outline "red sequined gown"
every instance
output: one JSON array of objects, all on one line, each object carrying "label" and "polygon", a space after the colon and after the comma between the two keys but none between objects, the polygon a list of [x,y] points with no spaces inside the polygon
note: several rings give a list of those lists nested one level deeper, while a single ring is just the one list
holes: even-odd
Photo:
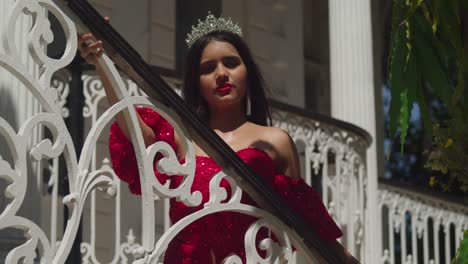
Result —
[{"label": "red sequined gown", "polygon": [[[228,256],[235,253],[245,261],[244,243],[244,236],[247,229],[257,218],[234,212],[222,212],[203,217],[185,228],[169,245],[163,262],[168,264],[213,263],[213,257],[218,264]],[[237,152],[241,159],[266,180],[270,187],[278,193],[290,207],[300,214],[321,237],[326,240],[335,240],[343,234],[328,213],[321,200],[320,196],[301,179],[294,179],[287,176],[275,173],[272,160],[264,151],[254,148],[246,148]],[[119,178],[127,183],[131,192],[135,194],[141,194],[140,184],[133,147],[123,134],[115,122],[111,127],[109,147],[114,170]],[[213,175],[220,171],[220,167],[209,157],[196,157],[196,167],[195,176],[191,191],[201,191],[203,198],[202,204],[197,207],[187,207],[181,202],[171,199],[170,214],[170,220],[174,223],[186,216],[203,208],[203,204],[209,200],[209,182]],[[144,122],[154,130],[158,141],[162,140],[168,143],[175,149],[174,132],[172,126],[158,114],[149,108],[136,108]],[[244,192],[241,202],[256,206],[255,202]],[[155,176],[163,183],[168,177],[159,173],[155,167]],[[172,176],[171,186],[176,186],[180,183],[181,177]],[[220,185],[227,188],[230,192],[227,181],[223,180]]]}]

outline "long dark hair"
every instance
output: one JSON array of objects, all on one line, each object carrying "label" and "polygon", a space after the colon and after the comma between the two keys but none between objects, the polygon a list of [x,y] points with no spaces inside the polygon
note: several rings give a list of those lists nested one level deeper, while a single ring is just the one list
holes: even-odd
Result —
[{"label": "long dark hair", "polygon": [[247,117],[249,121],[261,125],[267,125],[271,124],[271,114],[265,94],[265,83],[259,68],[255,62],[248,47],[241,37],[230,32],[224,31],[213,31],[198,39],[191,47],[188,52],[185,67],[185,72],[184,83],[182,93],[185,102],[196,111],[197,115],[207,123],[209,116],[208,107],[200,91],[200,61],[202,52],[209,43],[214,40],[221,41],[229,43],[235,47],[246,67],[247,73],[248,95],[249,93],[251,104],[251,115]]}]

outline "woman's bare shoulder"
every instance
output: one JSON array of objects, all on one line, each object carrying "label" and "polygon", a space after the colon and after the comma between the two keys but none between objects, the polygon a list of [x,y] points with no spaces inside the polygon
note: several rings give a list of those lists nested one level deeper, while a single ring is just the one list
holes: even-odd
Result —
[{"label": "woman's bare shoulder", "polygon": [[281,147],[290,143],[290,137],[288,133],[282,129],[281,128],[264,126],[259,125],[252,123],[250,125],[250,132],[253,133],[249,135],[255,135],[256,139],[257,137],[259,141],[264,141],[272,145],[272,146]]},{"label": "woman's bare shoulder", "polygon": [[269,127],[252,124],[250,129],[249,134],[254,136],[251,146],[264,150],[272,159],[274,161],[277,173],[282,173],[294,177],[299,177],[298,172],[298,157],[296,148],[292,139],[288,133],[282,129],[275,127]]}]

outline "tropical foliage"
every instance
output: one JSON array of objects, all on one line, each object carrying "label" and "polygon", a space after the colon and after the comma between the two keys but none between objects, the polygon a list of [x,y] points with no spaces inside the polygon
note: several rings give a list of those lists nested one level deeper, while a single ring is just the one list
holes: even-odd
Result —
[{"label": "tropical foliage", "polygon": [[[466,136],[468,128],[468,44],[466,31],[467,23],[462,14],[468,14],[468,0],[394,0],[392,28],[392,39],[389,68],[391,93],[392,97],[389,113],[390,117],[390,134],[395,135],[399,131],[402,153],[407,135],[411,112],[414,102],[419,105],[426,133],[432,137],[432,148],[428,150],[428,157],[426,165],[432,169],[446,174],[449,180],[461,182],[461,190],[468,191],[468,137]],[[435,95],[448,114],[442,117],[432,114],[428,105],[428,99]]]},{"label": "tropical foliage", "polygon": [[[389,76],[391,91],[391,99],[389,112],[390,120],[390,135],[394,136],[399,132],[401,147],[403,153],[413,106],[418,104],[426,133],[431,141],[431,148],[426,151],[427,157],[425,166],[435,171],[443,173],[446,177],[442,187],[447,188],[451,183],[455,182],[459,184],[461,190],[468,192],[468,0],[393,0],[392,35],[389,68]],[[468,235],[465,231],[465,237],[453,263],[468,263]],[[433,113],[428,102],[430,97],[436,97],[438,104],[444,108],[446,115],[437,115]],[[436,179],[430,178],[431,185],[437,184]]]}]

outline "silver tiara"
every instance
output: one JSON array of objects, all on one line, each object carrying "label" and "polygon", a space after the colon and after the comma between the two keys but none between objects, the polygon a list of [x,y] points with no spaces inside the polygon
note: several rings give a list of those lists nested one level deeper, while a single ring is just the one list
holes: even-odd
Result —
[{"label": "silver tiara", "polygon": [[200,38],[209,33],[215,31],[227,31],[236,34],[242,38],[242,31],[240,27],[236,24],[229,18],[222,18],[224,17],[217,18],[209,12],[208,16],[206,17],[205,21],[198,20],[198,24],[196,27],[192,25],[192,31],[187,35],[186,42],[189,48]]}]

